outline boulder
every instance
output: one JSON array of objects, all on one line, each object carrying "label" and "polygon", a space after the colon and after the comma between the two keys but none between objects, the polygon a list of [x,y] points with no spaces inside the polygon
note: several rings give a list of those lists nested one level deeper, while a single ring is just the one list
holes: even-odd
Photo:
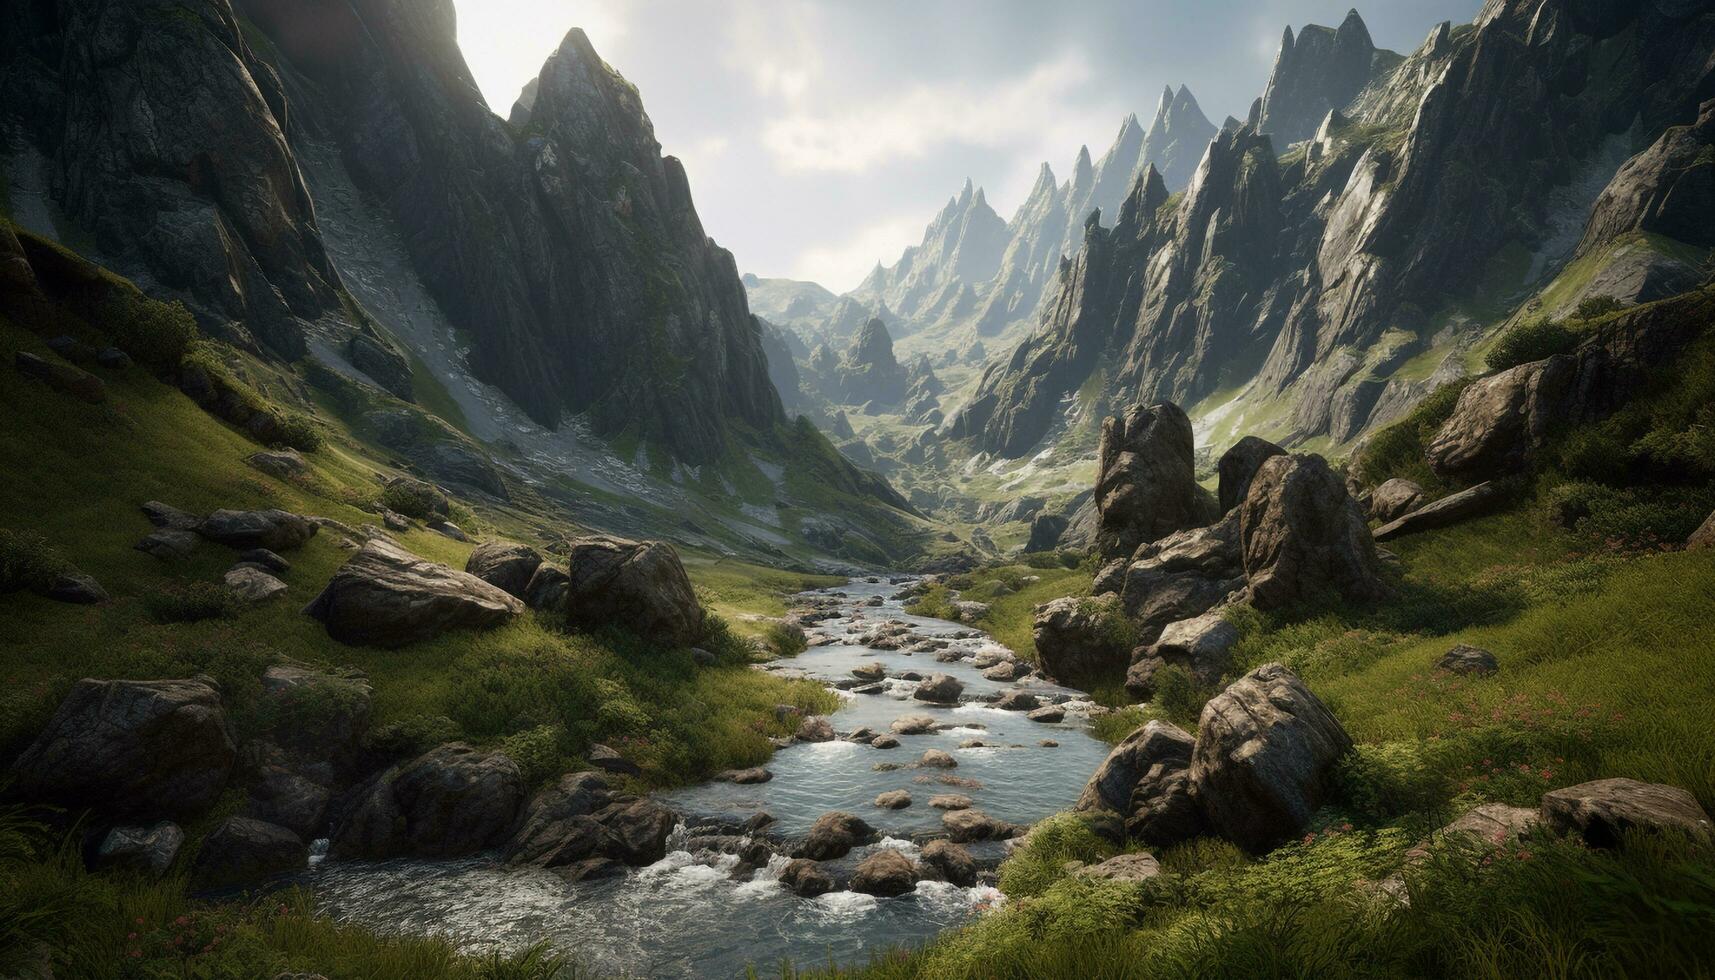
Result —
[{"label": "boulder", "polygon": [[1019,828],[1013,825],[989,816],[975,809],[961,809],[944,812],[942,822],[951,842],[960,844],[978,841],[1011,839],[1019,833]]},{"label": "boulder", "polygon": [[874,842],[878,837],[874,829],[863,820],[849,813],[834,811],[823,815],[815,821],[795,855],[815,861],[838,859],[846,855],[855,847]]},{"label": "boulder", "polygon": [[526,806],[519,828],[513,833],[504,850],[509,862],[533,864],[542,867],[561,867],[587,859],[599,849],[602,841],[602,826],[593,816],[612,802],[607,782],[597,773],[583,772],[562,776],[558,783],[537,793]]},{"label": "boulder", "polygon": [[1246,436],[1224,453],[1217,464],[1218,480],[1218,499],[1221,514],[1225,515],[1244,501],[1257,471],[1265,461],[1276,456],[1286,455],[1286,451],[1279,446],[1255,436]]},{"label": "boulder", "polygon": [[971,600],[956,600],[951,604],[955,612],[955,619],[962,623],[975,623],[988,615],[991,609],[989,604]]},{"label": "boulder", "polygon": [[1608,778],[1550,791],[1541,800],[1542,823],[1558,834],[1575,834],[1592,847],[1610,848],[1622,846],[1626,832],[1678,832],[1705,846],[1715,846],[1715,830],[1708,815],[1691,794],[1677,787],[1622,778]]},{"label": "boulder", "polygon": [[1488,676],[1498,672],[1499,666],[1496,657],[1489,651],[1464,644],[1460,644],[1451,649],[1438,660],[1435,666],[1437,670],[1464,675],[1477,676]]},{"label": "boulder", "polygon": [[1168,624],[1197,617],[1242,596],[1245,580],[1240,536],[1241,524],[1238,508],[1210,527],[1181,532],[1139,548],[1129,561],[1112,562],[1096,579],[1093,589],[1096,593],[1118,592],[1127,615],[1135,622],[1138,642],[1152,643]]},{"label": "boulder", "polygon": [[1217,515],[1214,500],[1196,483],[1194,438],[1190,420],[1180,408],[1168,402],[1150,406],[1134,406],[1121,415],[1104,420],[1100,441],[1095,499],[1099,515],[1097,549],[1107,559],[1128,556],[1139,546],[1178,531],[1210,524]]},{"label": "boulder", "polygon": [[165,561],[187,556],[195,550],[201,539],[195,532],[168,528],[161,528],[152,532],[134,545],[134,549],[161,560]]},{"label": "boulder", "polygon": [[715,777],[717,781],[732,783],[738,785],[754,785],[769,782],[774,777],[771,771],[763,767],[752,767],[750,768],[724,771]]},{"label": "boulder", "polygon": [[1324,799],[1332,765],[1353,746],[1339,722],[1290,670],[1279,664],[1266,664],[1248,673],[1203,706],[1190,771],[1193,797],[1217,833],[1251,852],[1261,852],[1300,835]]},{"label": "boulder", "polygon": [[880,808],[892,810],[904,809],[910,807],[913,801],[908,791],[904,790],[894,790],[878,794],[874,801],[874,805]]},{"label": "boulder", "polygon": [[201,518],[161,502],[152,500],[142,504],[140,508],[153,526],[162,529],[194,532],[201,523]]},{"label": "boulder", "polygon": [[213,804],[229,781],[237,751],[218,692],[210,682],[200,679],[141,681],[84,679],[76,683],[37,738],[14,762],[14,792],[33,801],[72,807],[89,807],[117,815],[185,817],[198,814]]},{"label": "boulder", "polygon": [[869,661],[851,670],[851,674],[861,680],[877,681],[883,679],[886,675],[884,665],[879,661]]},{"label": "boulder", "polygon": [[937,794],[930,798],[929,805],[934,808],[946,811],[968,809],[973,805],[973,800],[968,796],[960,794]]},{"label": "boulder", "polygon": [[1066,710],[1060,705],[1047,705],[1028,712],[1027,717],[1031,721],[1044,724],[1057,724],[1065,720]]},{"label": "boulder", "polygon": [[108,831],[96,849],[93,864],[99,870],[125,870],[147,875],[154,878],[163,877],[172,866],[185,840],[184,831],[175,823],[164,821],[148,826],[117,826]]},{"label": "boulder", "polygon": [[666,857],[668,840],[679,821],[677,815],[653,800],[616,801],[595,815],[603,830],[601,848],[603,855],[634,867],[647,866]]},{"label": "boulder", "polygon": [[255,453],[246,458],[245,462],[252,467],[268,475],[283,479],[301,476],[308,472],[308,465],[297,451],[288,449],[266,451]]},{"label": "boulder", "polygon": [[1417,483],[1401,478],[1393,478],[1383,483],[1372,492],[1370,499],[1370,513],[1373,518],[1385,524],[1396,520],[1415,510],[1425,499],[1425,491]]},{"label": "boulder", "polygon": [[865,858],[858,866],[851,880],[851,891],[882,897],[894,897],[914,891],[917,879],[916,867],[909,858],[897,850],[890,848],[882,848]]},{"label": "boulder", "polygon": [[570,578],[566,571],[558,566],[543,561],[532,575],[522,598],[530,608],[545,612],[564,614],[570,587]]},{"label": "boulder", "polygon": [[603,771],[617,775],[632,776],[639,776],[642,772],[641,768],[633,762],[627,759],[616,750],[604,744],[597,743],[591,745],[587,753],[590,763]]},{"label": "boulder", "polygon": [[1062,515],[1038,514],[1032,519],[1028,541],[1024,550],[1031,553],[1052,551],[1060,544],[1069,524],[1068,518]]},{"label": "boulder", "polygon": [[704,635],[704,612],[674,547],[660,542],[634,542],[605,535],[574,540],[569,556],[567,614],[570,625],[595,629],[618,625],[651,642],[674,647],[691,646]]},{"label": "boulder", "polygon": [[782,871],[779,880],[780,884],[789,891],[801,897],[812,898],[833,891],[836,887],[834,879],[813,859],[799,858],[789,862]]},{"label": "boulder", "polygon": [[1413,533],[1450,526],[1486,513],[1504,501],[1506,494],[1502,486],[1492,482],[1486,482],[1420,507],[1375,530],[1373,536],[1378,543],[1387,541]]},{"label": "boulder", "polygon": [[872,748],[881,749],[890,749],[897,748],[900,743],[896,737],[887,734],[875,735],[867,742]]},{"label": "boulder", "polygon": [[1022,690],[1014,690],[1006,692],[991,705],[999,710],[1031,712],[1038,709],[1040,705],[1038,698],[1032,693]]},{"label": "boulder", "polygon": [[964,847],[946,840],[936,839],[924,845],[919,854],[919,867],[922,877],[929,879],[938,879],[960,887],[971,887],[977,882],[977,866],[972,856]]},{"label": "boulder", "polygon": [[1242,552],[1250,604],[1267,611],[1332,594],[1352,602],[1369,603],[1387,595],[1374,540],[1364,516],[1343,482],[1320,456],[1278,456],[1263,462],[1239,511]]},{"label": "boulder", "polygon": [[222,509],[212,513],[197,526],[197,533],[204,538],[241,551],[256,548],[263,548],[278,552],[294,549],[302,545],[315,535],[318,526],[307,518],[281,510],[239,511]]},{"label": "boulder", "polygon": [[264,731],[267,738],[300,760],[330,763],[339,774],[356,770],[371,720],[372,688],[362,676],[340,676],[289,664],[267,667],[262,677],[262,712],[266,720]]},{"label": "boulder", "polygon": [[224,585],[239,601],[249,604],[259,604],[278,597],[288,590],[287,584],[265,571],[248,565],[241,565],[226,572],[223,579]]},{"label": "boulder", "polygon": [[1427,461],[1436,474],[1449,479],[1491,479],[1523,468],[1546,442],[1552,425],[1561,418],[1562,406],[1579,378],[1578,357],[1563,354],[1515,367],[1473,382],[1461,393],[1455,409],[1424,450]]},{"label": "boulder", "polygon": [[291,566],[290,562],[275,552],[262,548],[247,550],[239,555],[239,562],[246,564],[257,565],[274,574],[279,574],[290,570]]},{"label": "boulder", "polygon": [[891,723],[890,728],[893,733],[900,735],[910,735],[923,734],[933,731],[936,725],[935,719],[928,715],[914,714],[900,717]]},{"label": "boulder", "polygon": [[1016,681],[1032,674],[1032,667],[1027,663],[1015,660],[1008,660],[983,670],[982,675],[985,679],[1004,682]]},{"label": "boulder", "polygon": [[[1541,824],[1540,810],[1510,806],[1500,803],[1487,803],[1474,808],[1436,832],[1435,837],[1442,839],[1457,837],[1491,846],[1505,846],[1516,842],[1527,835]],[[1406,852],[1408,860],[1418,861],[1428,856],[1429,850],[1426,842]]]},{"label": "boulder", "polygon": [[1134,639],[1126,625],[1120,597],[1108,594],[1091,597],[1063,597],[1037,607],[1034,614],[1033,635],[1043,673],[1065,684],[1118,673],[1126,663]]},{"label": "boulder", "polygon": [[52,601],[80,605],[94,605],[109,601],[110,597],[104,588],[92,576],[76,571],[63,571],[56,574],[40,592],[43,597]]},{"label": "boulder", "polygon": [[1189,773],[1195,742],[1192,736],[1173,724],[1154,719],[1130,734],[1111,751],[1087,784],[1074,809],[1080,812],[1110,811],[1126,820],[1129,833],[1152,846],[1165,846],[1194,836],[1204,828],[1201,814],[1191,794]]},{"label": "boulder", "polygon": [[1169,664],[1184,666],[1202,685],[1212,685],[1218,682],[1230,664],[1232,650],[1241,638],[1239,632],[1219,610],[1195,618],[1168,624],[1155,643],[1134,651],[1132,666],[1127,675],[1126,688],[1129,694],[1141,701],[1154,696],[1154,672]]},{"label": "boulder", "polygon": [[337,859],[383,859],[402,856],[453,857],[477,852],[503,843],[512,831],[524,794],[523,780],[516,764],[501,752],[484,752],[461,743],[451,743],[432,750],[407,763],[384,772],[359,791],[353,805],[332,835],[330,855]]},{"label": "boulder", "polygon": [[945,769],[956,768],[958,763],[949,753],[938,749],[927,749],[922,755],[916,764],[919,768],[938,768]]},{"label": "boulder", "polygon": [[431,520],[424,525],[429,530],[455,541],[463,543],[470,543],[473,539],[457,525],[447,520]]},{"label": "boulder", "polygon": [[332,795],[328,787],[302,774],[281,766],[267,765],[257,774],[251,787],[251,794],[241,815],[260,821],[286,828],[305,841],[316,839],[324,828],[329,812]]},{"label": "boulder", "polygon": [[943,673],[936,673],[920,683],[912,696],[917,700],[940,704],[957,704],[963,691],[963,684],[951,676]]},{"label": "boulder", "polygon": [[242,816],[235,816],[227,819],[204,840],[195,860],[193,875],[200,886],[215,887],[252,883],[305,868],[308,862],[308,847],[299,836],[287,828]]},{"label": "boulder", "polygon": [[475,548],[467,559],[466,572],[520,599],[526,599],[534,576],[543,563],[543,558],[536,550],[525,545],[508,542],[495,541],[482,544]]},{"label": "boulder", "polygon": [[810,716],[801,721],[795,733],[798,740],[806,742],[827,742],[835,739],[836,734],[829,720],[823,716]]},{"label": "boulder", "polygon": [[521,613],[524,605],[510,595],[472,575],[421,558],[382,538],[368,542],[338,570],[322,593],[303,612],[323,622],[330,636],[342,643],[394,647],[432,638],[452,629],[494,627]]},{"label": "boulder", "polygon": [[1142,882],[1158,876],[1161,872],[1159,862],[1152,854],[1139,852],[1116,855],[1098,864],[1078,869],[1077,874],[1084,877],[1130,883]]},{"label": "boulder", "polygon": [[1694,551],[1715,549],[1715,512],[1713,512],[1687,540],[1685,546],[1687,551]]}]

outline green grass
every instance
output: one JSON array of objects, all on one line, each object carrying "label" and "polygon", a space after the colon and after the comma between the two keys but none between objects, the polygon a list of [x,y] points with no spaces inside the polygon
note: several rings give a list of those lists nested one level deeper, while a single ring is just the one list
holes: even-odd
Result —
[{"label": "green grass", "polygon": [[1006,565],[982,568],[970,573],[949,578],[946,585],[936,585],[908,608],[914,614],[953,619],[947,585],[959,590],[961,599],[982,602],[989,605],[990,611],[972,624],[982,629],[1021,658],[1034,662],[1037,656],[1033,636],[1034,610],[1036,606],[1065,595],[1087,593],[1094,573],[1088,568],[1067,569],[1062,567],[1038,568],[1027,565]]}]

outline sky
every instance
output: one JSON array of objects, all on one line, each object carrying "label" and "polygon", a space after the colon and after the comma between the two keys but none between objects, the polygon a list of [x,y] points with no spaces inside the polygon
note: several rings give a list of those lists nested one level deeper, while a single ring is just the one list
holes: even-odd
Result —
[{"label": "sky", "polygon": [[[817,281],[839,293],[856,286],[878,260],[890,266],[969,176],[997,211],[1010,220],[1045,160],[1064,181],[1082,144],[1099,157],[1132,111],[1147,125],[1165,85],[1188,85],[1213,123],[1244,115],[1265,84],[1286,25],[1341,23],[1352,0],[1090,0],[1053,4],[1036,0],[456,0],[461,48],[490,104],[502,116],[570,28],[582,27],[605,60],[638,86],[664,152],[683,159],[707,233],[735,253],[741,271]],[[1469,22],[1483,0],[1374,0],[1360,11],[1377,45],[1409,53],[1439,21]]]}]

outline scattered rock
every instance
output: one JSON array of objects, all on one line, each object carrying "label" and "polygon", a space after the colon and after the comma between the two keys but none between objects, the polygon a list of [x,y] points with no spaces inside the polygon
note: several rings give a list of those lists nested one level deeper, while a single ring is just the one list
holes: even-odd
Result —
[{"label": "scattered rock", "polygon": [[934,877],[960,887],[972,887],[977,881],[977,866],[971,854],[963,847],[949,841],[937,839],[923,845],[919,855],[919,864],[924,877]]},{"label": "scattered rock", "polygon": [[472,541],[471,537],[456,524],[446,520],[432,520],[425,525],[427,529],[455,541],[468,544]]},{"label": "scattered rock", "polygon": [[1170,664],[1182,666],[1188,669],[1200,684],[1212,685],[1218,682],[1230,665],[1232,650],[1241,638],[1238,631],[1219,609],[1195,618],[1167,624],[1156,643],[1134,651],[1125,686],[1128,694],[1142,702],[1155,696],[1155,672]]},{"label": "scattered rock", "polygon": [[891,749],[896,748],[900,744],[898,739],[891,735],[883,734],[872,737],[868,743],[872,748],[881,749]]},{"label": "scattered rock", "polygon": [[1124,626],[1124,614],[1119,596],[1109,594],[1086,598],[1064,597],[1035,608],[1033,634],[1042,671],[1057,680],[1066,682],[1117,673],[1126,663],[1133,642]]},{"label": "scattered rock", "polygon": [[958,600],[951,603],[955,613],[955,619],[962,623],[975,623],[987,616],[992,609],[988,604],[971,600]]},{"label": "scattered rock", "polygon": [[570,624],[594,629],[620,623],[645,640],[667,646],[688,647],[702,638],[705,614],[675,549],[663,542],[635,542],[609,536],[596,536],[572,542],[569,555],[567,613]]},{"label": "scattered rock", "polygon": [[291,566],[289,561],[276,553],[267,549],[258,548],[243,552],[239,557],[240,562],[259,566],[273,573],[283,573],[290,570]]},{"label": "scattered rock", "polygon": [[1039,747],[1050,748],[1058,748],[1060,743],[1051,739],[1042,739],[1037,743]]},{"label": "scattered rock", "polygon": [[196,548],[201,540],[198,535],[191,531],[163,528],[152,532],[136,544],[134,548],[161,560],[172,560],[190,555]]},{"label": "scattered rock", "polygon": [[91,576],[77,571],[66,571],[57,574],[40,593],[43,597],[56,602],[81,605],[93,605],[109,601],[110,597],[103,587]]},{"label": "scattered rock", "polygon": [[639,776],[642,772],[641,768],[612,748],[603,744],[592,744],[587,754],[591,764],[609,773],[628,776]]},{"label": "scattered rock", "polygon": [[881,793],[873,801],[875,806],[886,809],[895,810],[907,808],[913,803],[912,798],[908,791],[902,790],[894,790]]},{"label": "scattered rock", "polygon": [[1417,483],[1401,478],[1393,478],[1383,483],[1374,490],[1370,499],[1371,516],[1385,524],[1396,520],[1415,510],[1424,501],[1425,491]]},{"label": "scattered rock", "polygon": [[851,670],[853,676],[863,680],[877,681],[885,678],[885,669],[882,663],[878,661],[869,661]]},{"label": "scattered rock", "polygon": [[921,768],[933,768],[948,769],[957,767],[958,763],[949,753],[938,749],[930,749],[925,751],[918,761],[917,766]]},{"label": "scattered rock", "polygon": [[604,855],[634,867],[647,866],[663,859],[667,853],[667,843],[679,819],[674,813],[651,799],[614,802],[595,816],[604,829],[601,846]]},{"label": "scattered rock", "polygon": [[311,840],[320,835],[329,811],[331,793],[327,787],[301,774],[280,766],[268,765],[258,774],[251,788],[251,795],[240,815],[286,828],[304,840]]},{"label": "scattered rock", "polygon": [[[1435,837],[1444,838],[1457,836],[1479,841],[1490,846],[1505,846],[1516,842],[1540,825],[1541,818],[1539,810],[1510,806],[1499,803],[1489,803],[1474,808],[1436,832]],[[1420,861],[1429,855],[1428,841],[1407,852],[1407,861]]]},{"label": "scattered rock", "polygon": [[372,688],[362,677],[339,676],[288,664],[270,666],[261,677],[263,706],[270,721],[265,736],[302,760],[330,763],[339,770],[355,770],[371,718]]},{"label": "scattered rock", "polygon": [[1462,675],[1477,676],[1488,676],[1498,672],[1499,666],[1496,657],[1489,651],[1460,643],[1441,657],[1436,664],[1436,669]]},{"label": "scattered rock", "polygon": [[301,476],[308,472],[308,464],[296,450],[285,449],[265,451],[252,454],[245,460],[248,465],[268,475],[283,479]]},{"label": "scattered rock", "polygon": [[108,347],[98,350],[95,356],[96,363],[105,369],[115,371],[121,371],[130,367],[133,362],[130,356],[117,347]]},{"label": "scattered rock", "polygon": [[937,673],[920,683],[912,696],[917,700],[941,704],[956,704],[963,691],[963,684],[951,676],[943,673]]},{"label": "scattered rock", "polygon": [[14,364],[18,372],[26,377],[41,381],[57,392],[68,395],[87,404],[98,405],[105,401],[106,387],[100,379],[68,364],[57,363],[24,351],[16,351]]},{"label": "scattered rock", "polygon": [[1162,872],[1157,859],[1149,853],[1126,853],[1110,858],[1096,865],[1083,868],[1076,872],[1081,876],[1106,880],[1132,883],[1141,882],[1157,876]]},{"label": "scattered rock", "polygon": [[1387,595],[1373,538],[1363,514],[1341,480],[1320,456],[1273,457],[1262,464],[1239,511],[1242,551],[1250,604],[1266,611],[1333,593],[1351,602],[1372,602]]},{"label": "scattered rock", "polygon": [[602,827],[593,815],[611,804],[611,794],[605,780],[593,771],[563,775],[556,785],[537,793],[527,805],[521,824],[506,846],[506,858],[513,863],[526,863],[544,867],[561,867],[585,860],[596,852],[602,841]]},{"label": "scattered rock", "polygon": [[890,727],[892,732],[899,735],[911,735],[924,734],[934,730],[936,723],[932,717],[925,715],[917,714],[904,716],[895,720]]},{"label": "scattered rock", "polygon": [[224,585],[239,601],[249,604],[259,604],[284,594],[289,587],[285,583],[272,575],[252,566],[244,565],[227,571],[223,579]]},{"label": "scattered rock", "polygon": [[692,648],[691,655],[694,663],[699,667],[708,668],[716,666],[718,662],[717,656],[711,651],[701,648]]},{"label": "scattered rock", "polygon": [[1000,710],[1029,712],[1040,708],[1040,701],[1034,694],[1023,690],[1013,690],[1005,693],[991,705]]},{"label": "scattered rock", "polygon": [[523,780],[515,763],[501,752],[484,752],[458,742],[438,747],[405,764],[382,773],[358,792],[355,804],[333,832],[330,855],[337,859],[383,859],[402,856],[451,857],[473,853],[503,843],[511,832],[524,796]]},{"label": "scattered rock", "polygon": [[1099,515],[1097,549],[1106,558],[1128,557],[1138,546],[1178,531],[1210,524],[1216,517],[1214,500],[1196,483],[1194,438],[1190,420],[1177,405],[1163,403],[1151,406],[1132,406],[1122,415],[1105,419],[1101,435],[1095,499]]},{"label": "scattered rock", "polygon": [[1026,552],[1035,553],[1052,551],[1058,546],[1069,524],[1067,516],[1052,514],[1038,514],[1032,519],[1028,541],[1025,547]]},{"label": "scattered rock", "polygon": [[309,849],[300,837],[287,828],[242,816],[229,817],[204,840],[196,858],[194,875],[199,884],[212,887],[252,883],[307,867]]},{"label": "scattered rock", "polygon": [[762,767],[725,771],[716,777],[717,781],[728,782],[740,785],[753,785],[768,782],[773,778],[772,771]]},{"label": "scattered rock", "polygon": [[788,863],[781,873],[779,880],[783,887],[800,897],[811,898],[833,891],[835,887],[834,879],[814,860],[799,858]]},{"label": "scattered rock", "polygon": [[195,531],[202,522],[201,518],[158,501],[151,500],[142,504],[140,508],[153,526],[163,529],[185,531]]},{"label": "scattered rock", "polygon": [[330,636],[343,643],[393,647],[428,639],[453,629],[493,627],[521,613],[523,604],[505,592],[469,574],[421,558],[388,541],[378,539],[367,542],[334,576],[322,593],[303,612],[323,622]]},{"label": "scattered rock", "polygon": [[1377,542],[1385,542],[1406,535],[1453,525],[1487,512],[1502,501],[1506,495],[1501,486],[1493,482],[1486,482],[1420,507],[1375,530],[1373,536]]},{"label": "scattered rock", "polygon": [[836,734],[830,721],[825,716],[811,716],[802,720],[796,732],[796,736],[800,741],[809,742],[827,742],[836,739]]},{"label": "scattered rock", "polygon": [[1677,787],[1647,783],[1625,778],[1608,778],[1547,792],[1541,800],[1541,816],[1547,827],[1556,833],[1577,835],[1592,847],[1611,848],[1622,846],[1627,831],[1681,833],[1704,845],[1715,845],[1715,835],[1710,818],[1691,794]]},{"label": "scattered rock", "polygon": [[1065,720],[1066,710],[1058,705],[1047,705],[1031,711],[1026,715],[1030,721],[1046,724],[1057,724]]},{"label": "scattered rock", "polygon": [[1290,670],[1279,664],[1268,664],[1251,671],[1207,703],[1201,713],[1190,773],[1193,795],[1214,829],[1227,839],[1253,852],[1261,852],[1301,834],[1324,799],[1329,770],[1351,748],[1352,742],[1340,724]]},{"label": "scattered rock", "polygon": [[1009,682],[1018,680],[1028,676],[1032,673],[1032,668],[1026,663],[1014,660],[1010,660],[995,665],[983,671],[982,675],[985,679],[1003,682]]},{"label": "scattered rock", "polygon": [[102,870],[124,870],[145,874],[154,878],[163,877],[171,867],[186,837],[182,829],[175,823],[163,821],[147,827],[139,826],[118,826],[111,829],[103,838],[96,851],[94,866]]},{"label": "scattered rock", "polygon": [[523,597],[527,606],[540,611],[558,613],[565,613],[570,587],[570,578],[565,570],[557,566],[544,562],[536,570],[531,577]]},{"label": "scattered rock", "polygon": [[1279,446],[1255,436],[1245,436],[1222,456],[1217,465],[1219,478],[1218,497],[1220,510],[1223,515],[1231,511],[1244,501],[1257,471],[1265,461],[1276,456],[1286,455],[1286,451]]},{"label": "scattered rock", "polygon": [[198,814],[213,803],[225,787],[236,758],[236,749],[217,690],[203,679],[146,681],[83,679],[75,685],[34,742],[16,759],[14,790],[27,799],[73,807],[86,806],[114,814],[182,817]]},{"label": "scattered rock", "polygon": [[911,860],[898,851],[891,848],[882,848],[865,858],[859,865],[851,881],[851,891],[882,897],[893,897],[909,893],[915,888],[917,877],[916,869]]},{"label": "scattered rock", "polygon": [[849,813],[834,811],[823,815],[814,823],[799,848],[796,856],[816,861],[837,859],[846,855],[855,847],[874,842],[878,836],[873,828],[861,819]]},{"label": "scattered rock", "polygon": [[520,599],[525,599],[535,573],[543,563],[543,558],[536,550],[525,545],[508,542],[495,541],[482,544],[473,550],[467,560],[466,572]]},{"label": "scattered rock", "polygon": [[960,794],[938,794],[931,797],[928,802],[931,807],[947,811],[969,809],[973,804],[973,800],[968,796]]},{"label": "scattered rock", "polygon": [[216,510],[198,525],[197,532],[204,538],[240,551],[262,547],[277,552],[294,549],[302,545],[315,535],[318,526],[307,518],[278,509],[247,511]]},{"label": "scattered rock", "polygon": [[974,809],[963,809],[944,812],[942,821],[951,841],[959,844],[987,840],[1005,840],[1017,835],[1019,829],[1013,825],[996,819]]}]

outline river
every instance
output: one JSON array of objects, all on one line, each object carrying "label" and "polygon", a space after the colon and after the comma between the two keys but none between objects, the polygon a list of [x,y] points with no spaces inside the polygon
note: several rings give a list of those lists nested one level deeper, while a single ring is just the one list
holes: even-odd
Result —
[{"label": "river", "polygon": [[[880,899],[843,890],[807,900],[785,891],[776,880],[785,857],[751,874],[733,874],[736,856],[687,848],[704,824],[729,826],[761,811],[776,818],[766,833],[790,842],[827,811],[846,810],[873,824],[883,839],[832,865],[848,869],[877,847],[892,847],[914,856],[919,842],[940,831],[942,812],[927,805],[934,793],[963,793],[984,814],[1025,825],[1070,806],[1109,748],[1088,734],[1082,694],[1035,679],[1007,683],[985,679],[972,658],[1001,652],[992,639],[963,625],[906,614],[895,596],[901,586],[882,579],[804,594],[811,601],[837,599],[841,616],[813,628],[837,640],[768,667],[850,688],[855,667],[878,660],[889,676],[878,693],[840,692],[843,706],[830,718],[842,739],[784,747],[766,764],[774,779],[758,785],[711,783],[658,794],[659,800],[685,816],[663,861],[613,879],[568,883],[551,871],[510,866],[489,855],[462,860],[316,864],[307,879],[328,914],[387,934],[444,935],[466,951],[515,950],[543,941],[599,974],[645,977],[734,977],[753,965],[766,975],[788,958],[800,966],[851,965],[894,945],[918,945],[1003,900],[988,875],[974,888],[925,881],[907,896]],[[936,653],[876,650],[856,644],[863,633],[889,620],[909,626],[905,645],[927,638],[945,639],[964,659],[937,663]],[[936,718],[937,731],[900,737],[897,749],[879,749],[842,738],[860,727],[885,732],[896,718],[914,713]],[[1014,687],[1071,708],[1061,723],[1045,724],[985,702]],[[960,704],[937,706],[910,699],[917,684],[896,674],[951,674],[965,685]],[[909,765],[931,747],[954,755],[955,769],[916,769]],[[905,810],[885,810],[872,803],[877,794],[901,788],[914,798]],[[992,868],[1005,844],[969,844],[972,855]],[[972,739],[990,745],[959,748]]]}]

